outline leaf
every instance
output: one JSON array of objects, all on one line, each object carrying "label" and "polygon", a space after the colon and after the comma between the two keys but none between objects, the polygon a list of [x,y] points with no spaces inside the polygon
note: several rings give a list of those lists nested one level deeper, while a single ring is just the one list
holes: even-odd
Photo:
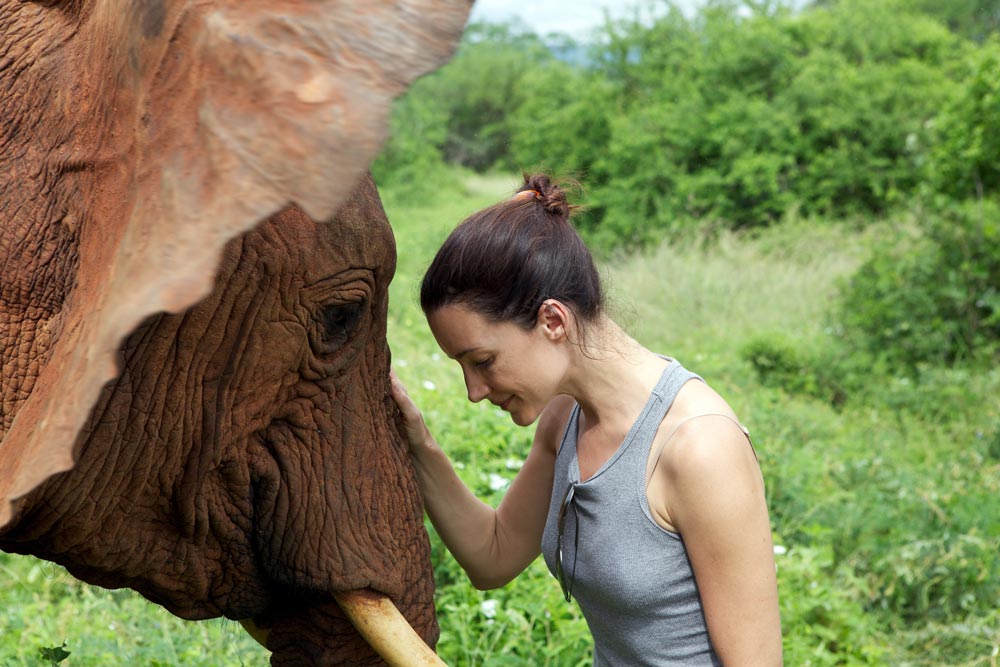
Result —
[{"label": "leaf", "polygon": [[53,666],[57,665],[68,657],[72,653],[65,650],[65,641],[60,647],[43,647],[38,650],[42,659],[47,661]]}]

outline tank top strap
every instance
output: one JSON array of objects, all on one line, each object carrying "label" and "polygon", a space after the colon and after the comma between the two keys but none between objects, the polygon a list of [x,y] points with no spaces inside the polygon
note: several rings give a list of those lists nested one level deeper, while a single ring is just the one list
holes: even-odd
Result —
[{"label": "tank top strap", "polygon": [[669,434],[659,443],[652,457],[655,462],[646,474],[644,488],[647,487],[654,473],[663,449],[682,426],[693,420],[706,417],[722,417],[730,421],[737,426],[746,438],[756,459],[757,457],[749,431],[745,426],[732,416],[724,413],[702,413],[687,417],[673,427]]},{"label": "tank top strap", "polygon": [[568,451],[571,449],[575,450],[578,419],[581,408],[579,403],[574,402],[564,428],[562,437],[557,450],[557,458],[563,456],[564,450]]},{"label": "tank top strap", "polygon": [[669,363],[652,391],[646,406],[635,424],[631,440],[645,446],[632,446],[630,456],[634,458],[637,466],[641,463],[643,471],[656,433],[666,414],[672,405],[682,386],[691,379],[700,379],[700,377],[684,368],[678,361],[668,358]]},{"label": "tank top strap", "polygon": [[651,393],[650,406],[644,417],[644,427],[652,426],[655,433],[667,412],[670,408],[683,385],[691,379],[702,379],[697,375],[689,371],[674,359],[666,358],[669,362],[656,386]]},{"label": "tank top strap", "polygon": [[652,391],[650,399],[646,409],[640,418],[641,437],[648,436],[650,444],[660,424],[672,405],[683,385],[691,379],[701,379],[699,376],[687,370],[678,361],[668,358],[669,364],[665,369],[660,379]]},{"label": "tank top strap", "polygon": [[[592,477],[597,477],[622,457],[630,458],[640,463],[643,472],[656,433],[666,413],[670,408],[681,388],[688,380],[701,378],[683,367],[677,360],[667,357],[662,357],[669,362],[651,392],[643,409],[618,449]],[[577,452],[577,441],[580,406],[575,403],[568,419],[557,451],[556,472],[565,474],[568,482],[580,482]],[[638,463],[629,463],[629,469],[634,468]]]}]

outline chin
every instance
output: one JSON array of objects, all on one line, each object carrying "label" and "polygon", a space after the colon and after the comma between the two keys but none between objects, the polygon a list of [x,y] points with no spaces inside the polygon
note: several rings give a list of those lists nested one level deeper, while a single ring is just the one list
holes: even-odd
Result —
[{"label": "chin", "polygon": [[519,411],[510,413],[511,420],[517,425],[523,427],[529,426],[535,422],[538,416],[537,414]]}]

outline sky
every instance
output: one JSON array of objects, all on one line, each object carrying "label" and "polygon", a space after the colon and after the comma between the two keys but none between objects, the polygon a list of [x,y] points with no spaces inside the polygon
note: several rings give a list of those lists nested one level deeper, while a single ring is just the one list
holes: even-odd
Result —
[{"label": "sky", "polygon": [[[544,35],[553,32],[562,32],[578,39],[587,37],[593,29],[602,26],[605,8],[613,18],[621,17],[637,6],[649,4],[633,0],[475,0],[470,21],[502,22],[518,17],[537,34]],[[697,0],[682,0],[676,3],[686,13],[698,5]]]}]

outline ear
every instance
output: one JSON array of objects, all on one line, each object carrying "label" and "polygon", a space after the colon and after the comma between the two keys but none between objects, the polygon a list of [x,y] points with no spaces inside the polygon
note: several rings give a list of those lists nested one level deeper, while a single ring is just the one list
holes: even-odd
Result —
[{"label": "ear", "polygon": [[537,325],[543,334],[552,341],[559,341],[567,338],[569,328],[574,325],[575,319],[573,312],[563,303],[555,299],[547,299],[539,307],[537,319]]},{"label": "ear", "polygon": [[[79,268],[62,302],[51,344],[30,361],[41,368],[30,395],[14,407],[16,413],[0,447],[0,528],[12,517],[11,501],[26,494],[50,476],[74,466],[73,446],[103,385],[119,373],[114,358],[123,338],[151,313],[183,310],[210,292],[223,246],[232,238],[295,201],[315,220],[328,220],[357,183],[386,136],[390,103],[412,80],[442,64],[453,52],[471,7],[471,0],[377,0],[249,3],[242,0],[216,0],[210,2],[95,0],[80,12],[71,38],[34,58],[22,59],[32,65],[15,75],[1,71],[7,93],[0,100],[0,115],[6,116],[14,99],[14,126],[29,127],[20,155],[39,156],[20,173],[47,173],[70,145],[73,165],[53,189],[38,187],[37,208],[19,218],[47,224],[46,216],[70,207],[65,220],[79,221],[78,244],[55,261],[79,261]],[[0,174],[0,193],[33,186],[15,170]],[[3,237],[17,238],[17,215],[0,227]],[[24,43],[24,49],[41,49],[48,41],[42,33]],[[40,31],[48,26],[33,15],[24,25]],[[22,39],[17,30],[0,38],[0,53],[9,39]],[[34,6],[30,12],[56,12],[58,8]]]}]

